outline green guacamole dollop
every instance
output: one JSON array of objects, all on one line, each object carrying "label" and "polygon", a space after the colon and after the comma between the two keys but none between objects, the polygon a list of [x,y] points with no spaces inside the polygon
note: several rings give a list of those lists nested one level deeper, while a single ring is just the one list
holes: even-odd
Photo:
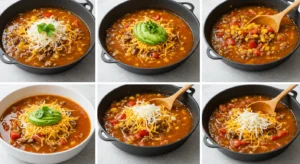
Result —
[{"label": "green guacamole dollop", "polygon": [[167,33],[164,28],[157,24],[151,21],[146,21],[148,22],[141,22],[135,25],[134,30],[134,34],[137,39],[146,44],[151,45],[157,45],[163,43],[167,40]]}]

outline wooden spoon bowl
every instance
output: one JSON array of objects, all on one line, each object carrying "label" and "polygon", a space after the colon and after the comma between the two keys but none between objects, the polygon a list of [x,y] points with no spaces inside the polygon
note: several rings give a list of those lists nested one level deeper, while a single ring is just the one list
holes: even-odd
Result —
[{"label": "wooden spoon bowl", "polygon": [[156,104],[163,104],[166,108],[171,110],[174,103],[177,98],[187,90],[193,86],[192,84],[189,84],[183,87],[174,94],[172,96],[165,98],[157,98],[149,100],[149,102],[152,102]]},{"label": "wooden spoon bowl", "polygon": [[261,15],[257,16],[250,20],[247,24],[253,23],[265,25],[270,26],[277,34],[279,31],[281,22],[284,16],[288,13],[295,8],[299,6],[300,2],[300,0],[295,0],[295,2],[293,3],[283,11],[277,14],[273,15]]}]

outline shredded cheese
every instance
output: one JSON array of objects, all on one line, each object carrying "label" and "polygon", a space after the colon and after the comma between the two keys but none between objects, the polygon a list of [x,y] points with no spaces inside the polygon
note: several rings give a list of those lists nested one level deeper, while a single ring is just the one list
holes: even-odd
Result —
[{"label": "shredded cheese", "polygon": [[[43,145],[44,144],[49,145],[53,145],[55,144],[60,145],[61,140],[64,139],[66,142],[71,133],[75,132],[75,130],[71,124],[72,121],[75,121],[79,119],[77,117],[73,117],[71,116],[71,112],[72,110],[66,108],[62,108],[60,104],[59,104],[55,102],[54,103],[48,104],[43,103],[36,105],[37,104],[28,106],[30,107],[25,108],[23,113],[18,117],[18,121],[20,122],[20,126],[22,130],[22,138],[26,139],[30,139],[34,136],[32,135],[43,134],[44,136],[41,145],[42,147]],[[62,118],[60,122],[57,124],[49,126],[37,126],[30,123],[28,117],[29,113],[30,113],[44,106],[48,106],[50,108],[57,110],[62,114]]]},{"label": "shredded cheese", "polygon": [[[30,49],[34,49],[45,48],[46,46],[51,45],[52,47],[56,47],[57,45],[62,39],[66,34],[66,26],[60,22],[52,18],[43,18],[33,23],[27,31],[27,36],[30,41],[29,48]],[[55,31],[52,36],[47,36],[46,33],[39,33],[38,29],[38,25],[43,23],[50,24],[54,25]]]},{"label": "shredded cheese", "polygon": [[251,108],[243,109],[238,108],[234,108],[231,110],[231,114],[229,120],[225,122],[225,126],[228,131],[236,133],[239,137],[239,140],[245,140],[248,142],[258,146],[259,145],[261,140],[266,139],[267,135],[267,131],[271,128],[273,128],[280,129],[282,125],[276,119],[273,115],[260,113],[262,112],[255,113],[251,111]]},{"label": "shredded cheese", "polygon": [[119,126],[123,128],[129,130],[130,134],[134,134],[140,131],[141,130],[147,130],[149,133],[149,138],[153,139],[154,140],[160,140],[159,131],[162,129],[167,132],[169,132],[171,128],[172,124],[171,123],[176,120],[176,115],[171,113],[170,111],[163,106],[157,106],[154,104],[150,104],[149,102],[141,101],[140,100],[136,102],[136,105],[131,107],[127,106],[123,108],[122,114],[126,114],[126,119],[120,120]]}]

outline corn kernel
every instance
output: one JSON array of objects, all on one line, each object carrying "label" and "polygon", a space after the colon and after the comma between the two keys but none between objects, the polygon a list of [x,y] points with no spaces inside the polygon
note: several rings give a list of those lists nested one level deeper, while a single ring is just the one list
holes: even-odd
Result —
[{"label": "corn kernel", "polygon": [[273,39],[275,36],[274,34],[271,34],[270,37],[271,38]]},{"label": "corn kernel", "polygon": [[258,35],[256,34],[253,35],[254,38],[258,38]]},{"label": "corn kernel", "polygon": [[136,94],[136,97],[140,97],[140,94]]},{"label": "corn kernel", "polygon": [[54,11],[50,10],[48,12],[52,13]]},{"label": "corn kernel", "polygon": [[180,128],[178,126],[174,128],[177,130]]},{"label": "corn kernel", "polygon": [[265,46],[264,50],[265,48],[265,51],[269,51],[270,49],[270,47],[269,46]]},{"label": "corn kernel", "polygon": [[184,49],[184,47],[181,47],[180,50],[183,51]]},{"label": "corn kernel", "polygon": [[71,141],[71,144],[72,146],[76,144],[76,142],[75,141]]},{"label": "corn kernel", "polygon": [[266,42],[265,38],[262,34],[260,38],[260,39],[262,42]]},{"label": "corn kernel", "polygon": [[135,98],[132,96],[129,97],[130,100],[134,100]]},{"label": "corn kernel", "polygon": [[115,113],[119,110],[117,108],[111,108],[111,112]]}]

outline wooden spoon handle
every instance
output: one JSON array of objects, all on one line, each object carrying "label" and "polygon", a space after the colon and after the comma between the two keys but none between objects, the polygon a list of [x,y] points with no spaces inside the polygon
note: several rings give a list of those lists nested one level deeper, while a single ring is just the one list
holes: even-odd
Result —
[{"label": "wooden spoon handle", "polygon": [[284,16],[296,7],[298,7],[300,3],[300,0],[295,0],[294,3],[293,3],[283,11],[279,14],[283,17]]},{"label": "wooden spoon handle", "polygon": [[278,102],[292,90],[299,84],[293,84],[291,85],[283,91],[275,98],[274,97],[274,101]]},{"label": "wooden spoon handle", "polygon": [[178,99],[176,98],[178,97],[182,94],[187,90],[193,86],[193,84],[190,84],[186,85],[179,90],[174,94],[170,97],[172,97],[172,99],[176,100],[174,99]]}]

